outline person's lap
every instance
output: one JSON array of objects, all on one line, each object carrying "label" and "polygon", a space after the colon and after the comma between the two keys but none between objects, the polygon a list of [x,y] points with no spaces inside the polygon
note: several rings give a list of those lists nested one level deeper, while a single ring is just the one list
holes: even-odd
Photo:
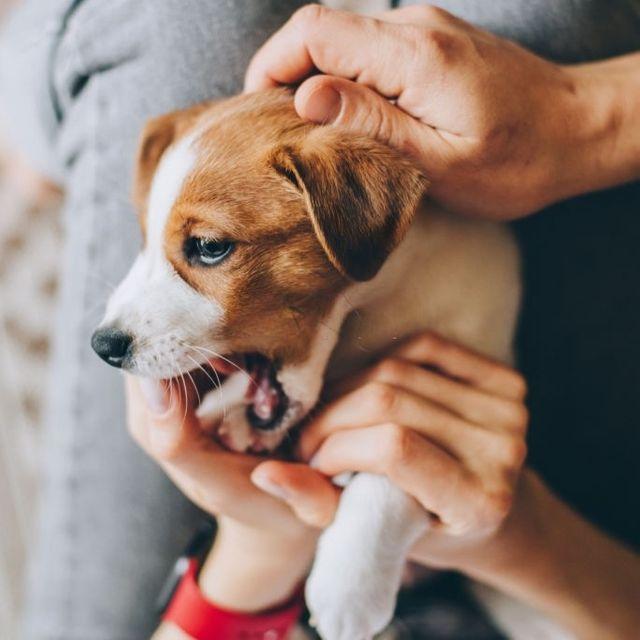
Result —
[{"label": "person's lap", "polygon": [[[12,127],[31,131],[26,148],[49,174],[63,176],[66,190],[65,223],[66,233],[60,311],[57,324],[47,416],[45,447],[46,474],[39,529],[34,543],[25,631],[28,639],[141,639],[153,627],[153,603],[165,574],[194,527],[198,514],[134,445],[126,434],[121,376],[101,363],[90,350],[90,337],[111,287],[124,275],[141,243],[137,223],[129,198],[132,162],[139,131],[147,117],[240,90],[244,71],[252,53],[301,3],[289,1],[135,0],[83,1],[64,17],[51,6],[33,0],[12,25],[18,27],[4,51],[13,65],[36,65],[5,76],[4,97],[14,104]],[[39,68],[49,58],[53,61],[47,69]],[[29,73],[43,74],[28,82]]]}]

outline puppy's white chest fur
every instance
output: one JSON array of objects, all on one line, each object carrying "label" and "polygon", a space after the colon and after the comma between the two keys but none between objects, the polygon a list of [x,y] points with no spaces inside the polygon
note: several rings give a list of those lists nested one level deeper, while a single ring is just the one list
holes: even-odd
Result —
[{"label": "puppy's white chest fur", "polygon": [[[404,241],[372,281],[354,286],[345,295],[358,310],[345,323],[342,336],[328,369],[333,375],[342,375],[358,368],[398,339],[420,330],[429,329],[503,362],[512,362],[513,343],[520,298],[519,256],[514,239],[505,226],[457,218],[428,206],[416,218]],[[383,477],[359,473],[344,491],[336,518],[320,539],[314,567],[307,584],[307,601],[320,634],[327,640],[365,640],[382,630],[391,620],[406,558],[412,546],[430,528],[429,516],[414,501]],[[500,602],[493,593],[487,600],[494,609]]]},{"label": "puppy's white chest fur", "polygon": [[444,336],[504,362],[512,361],[513,340],[520,301],[520,272],[517,246],[507,227],[489,222],[470,220],[450,215],[428,204],[418,214],[402,243],[373,280],[355,286],[346,295],[358,310],[345,323],[341,340],[333,355],[333,363],[339,374],[358,367],[376,353],[387,348],[400,338],[425,329],[430,329]]}]

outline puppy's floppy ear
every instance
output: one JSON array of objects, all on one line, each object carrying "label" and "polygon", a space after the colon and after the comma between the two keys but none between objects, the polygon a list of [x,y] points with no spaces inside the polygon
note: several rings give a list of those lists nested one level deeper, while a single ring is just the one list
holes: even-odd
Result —
[{"label": "puppy's floppy ear", "polygon": [[133,196],[134,203],[140,215],[144,214],[153,177],[163,154],[176,138],[183,133],[211,103],[203,103],[184,109],[165,114],[149,120],[145,126],[141,135],[136,156]]},{"label": "puppy's floppy ear", "polygon": [[418,204],[428,182],[413,163],[391,148],[370,139],[320,127],[312,131],[298,147],[288,146],[278,150],[271,159],[272,166],[302,192],[317,236],[331,262],[340,273],[353,280],[364,281],[374,277],[392,251],[402,239],[413,218]]}]

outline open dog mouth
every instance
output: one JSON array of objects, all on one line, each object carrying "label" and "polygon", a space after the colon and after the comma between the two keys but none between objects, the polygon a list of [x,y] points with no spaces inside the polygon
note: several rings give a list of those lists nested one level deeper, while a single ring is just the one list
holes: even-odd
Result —
[{"label": "open dog mouth", "polygon": [[259,354],[249,354],[244,357],[246,369],[252,381],[248,389],[245,397],[248,402],[246,410],[247,419],[254,428],[266,431],[270,431],[276,428],[280,424],[289,404],[289,400],[276,376],[276,370],[272,361]]},{"label": "open dog mouth", "polygon": [[273,361],[258,352],[226,357],[219,357],[210,359],[205,367],[212,370],[214,377],[209,379],[221,390],[231,375],[244,372],[249,380],[244,396],[245,412],[246,418],[250,426],[260,431],[268,432],[276,430],[281,424],[290,404],[289,399],[277,378],[276,367]]}]

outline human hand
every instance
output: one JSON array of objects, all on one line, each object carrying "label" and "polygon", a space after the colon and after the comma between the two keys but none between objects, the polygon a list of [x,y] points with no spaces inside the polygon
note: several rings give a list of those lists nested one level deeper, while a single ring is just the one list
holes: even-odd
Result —
[{"label": "human hand", "polygon": [[[422,557],[431,552],[430,564],[455,564],[451,549],[467,551],[471,542],[491,537],[508,514],[525,452],[526,411],[523,405],[524,381],[516,372],[428,333],[407,341],[374,367],[340,383],[331,391],[335,399],[303,429],[299,449],[302,459],[313,459],[313,467],[229,452],[219,446],[203,431],[195,414],[197,402],[196,386],[182,387],[177,380],[165,384],[127,377],[128,421],[133,437],[193,502],[219,519],[220,527],[217,543],[203,573],[205,591],[216,602],[235,608],[260,609],[284,599],[304,576],[311,560],[317,531],[331,522],[339,500],[339,491],[328,478],[344,471],[367,471],[384,474],[419,501],[438,521],[422,545]],[[256,593],[247,590],[247,575]]]},{"label": "human hand", "polygon": [[[300,449],[304,458],[312,457],[317,470],[302,465],[224,452],[199,430],[191,395],[175,398],[170,407],[158,388],[131,378],[127,379],[130,427],[134,436],[198,505],[219,516],[221,528],[216,543],[201,573],[201,589],[215,603],[242,611],[260,611],[288,598],[304,578],[314,550],[315,538],[309,531],[330,524],[340,495],[327,476],[349,469],[386,474],[438,518],[428,534],[413,549],[412,558],[429,566],[453,567],[535,606],[585,638],[632,637],[637,627],[637,598],[640,570],[638,556],[595,529],[554,496],[533,471],[522,469],[527,415],[523,403],[526,385],[518,373],[427,333],[405,343],[375,367],[338,385],[333,391],[334,398],[303,432]],[[162,637],[181,637],[170,627]],[[276,497],[271,499],[253,485]]]},{"label": "human hand", "polygon": [[[298,11],[256,54],[247,72],[245,88],[249,91],[302,82],[295,94],[295,105],[300,117],[324,124],[333,123],[355,133],[371,136],[398,148],[414,158],[431,181],[430,196],[454,212],[506,220],[532,213],[551,203],[584,192],[610,186],[640,175],[637,159],[639,109],[631,109],[629,94],[640,95],[637,60],[603,65],[562,66],[546,61],[513,43],[479,29],[436,7],[413,6],[384,13],[376,19],[309,5]],[[626,122],[627,135],[621,135]]]},{"label": "human hand", "polygon": [[[510,514],[526,453],[525,436],[528,419],[524,404],[525,386],[523,378],[513,370],[427,332],[405,342],[373,367],[340,383],[330,391],[333,399],[303,430],[299,447],[301,457],[328,478],[346,471],[363,471],[385,475],[419,502],[434,518],[434,526],[416,548],[415,558],[432,566],[464,568],[494,537]],[[313,489],[308,489],[302,509],[295,498],[287,500],[299,516],[313,526],[324,526],[331,521],[330,501],[323,500],[314,508]],[[277,484],[288,494],[286,484],[277,475],[282,464],[279,460],[262,463],[258,472],[270,480],[267,487]]]},{"label": "human hand", "polygon": [[[200,574],[200,585],[205,595],[217,604],[241,611],[257,611],[286,600],[303,580],[313,555],[316,533],[301,521],[281,499],[298,493],[300,486],[311,492],[314,509],[323,509],[326,502],[332,511],[337,500],[335,487],[305,464],[280,463],[275,478],[286,485],[286,490],[269,487],[280,499],[276,499],[254,485],[251,479],[252,473],[265,459],[229,452],[220,447],[202,428],[195,412],[198,402],[198,378],[194,373],[195,380],[182,384],[180,380],[173,380],[166,383],[126,376],[129,430],[136,441],[163,469],[178,487],[198,506],[218,518],[218,531],[214,547]],[[306,497],[304,493],[297,501],[303,510]]]}]

